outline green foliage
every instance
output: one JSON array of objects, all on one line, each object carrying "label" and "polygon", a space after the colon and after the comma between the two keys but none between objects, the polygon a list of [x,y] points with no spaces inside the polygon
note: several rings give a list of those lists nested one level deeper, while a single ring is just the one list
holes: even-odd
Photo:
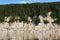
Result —
[{"label": "green foliage", "polygon": [[[30,16],[33,20],[34,15],[35,16],[39,17],[37,16],[41,15],[45,17],[47,13],[47,12],[52,11],[53,13],[51,15],[52,18],[57,18],[58,20],[58,22],[56,19],[56,24],[57,22],[60,23],[60,18],[59,20],[60,17],[60,2],[53,2],[51,3],[38,3],[26,4],[12,4],[4,5],[0,5],[0,22],[1,22],[5,19],[2,19],[6,16],[12,16],[12,17],[16,16],[20,16],[22,18],[18,20],[26,22],[28,22],[28,16]],[[34,21],[35,24],[38,24],[39,23],[39,19],[37,17]],[[10,22],[13,22],[14,20],[14,18],[12,18]]]},{"label": "green foliage", "polygon": [[45,24],[49,23],[46,19],[44,22]]},{"label": "green foliage", "polygon": [[39,25],[37,24],[40,23],[40,19],[36,16],[37,17],[33,18],[33,22],[35,25]]}]

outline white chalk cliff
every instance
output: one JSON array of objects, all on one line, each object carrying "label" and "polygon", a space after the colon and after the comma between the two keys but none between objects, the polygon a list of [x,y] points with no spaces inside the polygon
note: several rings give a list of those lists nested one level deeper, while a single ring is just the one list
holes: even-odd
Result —
[{"label": "white chalk cliff", "polygon": [[[47,19],[42,18],[44,17],[40,15],[39,18],[41,22],[36,26],[37,25],[35,25],[31,22],[32,20],[29,16],[28,19],[30,22],[31,23],[24,23],[23,21],[21,22],[16,22],[16,21],[12,23],[8,23],[8,21],[9,21],[11,17],[5,17],[5,22],[1,23],[0,24],[0,40],[25,40],[29,39],[30,40],[34,40],[34,38],[38,38],[40,40],[45,40],[46,39],[51,40],[56,39],[56,40],[60,38],[60,25],[59,25],[55,23],[51,23],[55,21],[54,19],[50,17],[51,13],[52,12],[49,12],[46,18]],[[44,23],[43,19],[44,20],[46,20],[50,23],[44,24]],[[56,18],[56,20],[57,20],[57,19]]]}]

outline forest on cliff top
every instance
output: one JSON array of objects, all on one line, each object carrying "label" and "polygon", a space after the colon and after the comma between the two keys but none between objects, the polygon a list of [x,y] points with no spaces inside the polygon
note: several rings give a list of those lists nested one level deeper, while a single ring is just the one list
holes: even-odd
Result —
[{"label": "forest on cliff top", "polygon": [[[35,3],[27,4],[29,3],[25,4],[12,4],[0,5],[0,22],[3,22],[5,16],[12,16],[13,17],[12,22],[14,21],[14,17],[16,16],[20,16],[22,18],[18,20],[22,21],[27,22],[29,21],[27,19],[29,15],[36,24],[40,22],[38,16],[41,15],[44,17],[45,17],[47,13],[51,11],[52,12],[51,16],[53,19],[56,18],[58,19],[53,23],[59,23],[60,25],[60,2],[52,2],[50,3]],[[36,18],[35,19],[32,17],[36,16]],[[10,22],[11,22],[11,21],[10,20]]]}]

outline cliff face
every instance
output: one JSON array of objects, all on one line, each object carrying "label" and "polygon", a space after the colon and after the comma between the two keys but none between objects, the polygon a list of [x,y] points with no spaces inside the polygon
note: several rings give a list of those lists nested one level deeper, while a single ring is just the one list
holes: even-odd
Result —
[{"label": "cliff face", "polygon": [[[25,23],[23,21],[22,22],[19,22],[19,21],[16,22],[16,21],[12,23],[8,23],[8,22],[10,19],[9,19],[10,17],[7,18],[7,20],[5,20],[5,22],[2,23],[0,23],[0,40],[26,40],[29,39],[29,40],[33,40],[33,39],[38,38],[39,40],[45,40],[46,39],[47,40],[48,39],[48,40],[53,40],[54,39],[58,40],[60,38],[60,25],[56,24],[56,23],[51,23],[58,19],[54,19],[49,16],[51,15],[51,12],[48,12],[48,14],[47,17],[44,17],[40,15],[39,18],[40,19],[40,23],[38,25],[33,24],[33,22],[31,22],[32,19],[29,16],[28,19],[30,21],[30,23]],[[44,23],[44,20],[47,20],[49,22],[46,24]],[[6,17],[5,18],[6,18]]]},{"label": "cliff face", "polygon": [[40,23],[36,26],[32,23],[30,23],[26,24],[28,23],[19,22],[15,22],[10,24],[8,23],[0,23],[0,40],[9,40],[7,39],[14,40],[24,40],[38,38],[40,40],[44,39],[42,40],[47,39],[51,40],[55,39],[59,39],[60,37],[60,25],[56,24],[48,23],[49,24]]}]

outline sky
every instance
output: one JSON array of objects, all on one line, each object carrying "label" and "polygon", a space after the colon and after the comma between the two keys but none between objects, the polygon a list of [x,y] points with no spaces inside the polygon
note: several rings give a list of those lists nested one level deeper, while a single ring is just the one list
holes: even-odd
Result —
[{"label": "sky", "polygon": [[27,3],[38,2],[53,2],[60,1],[60,0],[0,0],[0,4],[8,4],[15,3],[13,4],[17,3],[21,3],[19,4],[23,3],[23,4]]}]

